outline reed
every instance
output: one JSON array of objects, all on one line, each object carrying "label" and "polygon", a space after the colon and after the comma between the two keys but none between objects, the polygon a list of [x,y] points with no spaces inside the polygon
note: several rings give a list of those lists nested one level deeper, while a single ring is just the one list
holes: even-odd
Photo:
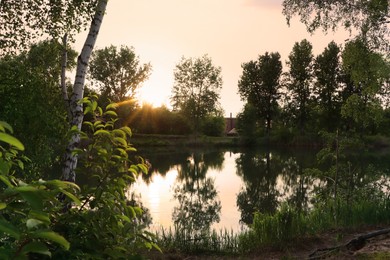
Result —
[{"label": "reed", "polygon": [[281,208],[278,212],[273,215],[262,214],[258,213],[255,214],[254,221],[249,230],[243,233],[239,237],[239,243],[238,247],[240,252],[247,252],[267,246],[270,246],[282,248],[287,246],[289,242],[293,241],[306,236],[309,236],[333,229],[354,228],[358,228],[365,225],[382,224],[390,224],[390,199],[387,197],[380,197],[374,200],[367,200],[363,198],[350,203],[342,202],[334,203],[334,201],[330,200],[314,208],[308,212],[299,211],[285,204]]},{"label": "reed", "polygon": [[228,230],[226,229],[217,231],[215,230],[205,230],[199,233],[194,233],[189,230],[188,230],[175,227],[167,229],[162,228],[156,232],[157,242],[164,252],[174,252],[178,251],[182,253],[197,254],[226,254],[233,255],[238,253],[238,247],[239,243],[238,236],[233,230]]},{"label": "reed", "polygon": [[365,225],[384,224],[390,224],[390,198],[387,196],[379,196],[375,199],[369,198],[363,198],[348,203],[342,200],[335,202],[332,198],[315,206],[307,212],[297,210],[297,209],[286,204],[282,204],[279,210],[273,215],[267,214],[256,213],[253,222],[246,231],[240,233],[236,233],[231,230],[204,230],[200,232],[193,232],[188,229],[175,227],[167,229],[161,228],[156,234],[157,239],[156,243],[161,247],[164,252],[177,252],[189,254],[233,255],[244,254],[270,246],[275,248],[284,249],[292,243],[303,237],[307,237],[320,234],[323,232],[336,229],[350,228],[355,229]]}]

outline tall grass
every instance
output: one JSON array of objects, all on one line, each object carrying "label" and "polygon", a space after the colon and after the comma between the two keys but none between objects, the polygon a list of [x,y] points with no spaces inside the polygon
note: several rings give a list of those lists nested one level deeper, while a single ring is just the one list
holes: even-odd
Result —
[{"label": "tall grass", "polygon": [[363,198],[350,202],[329,200],[317,205],[307,212],[300,211],[284,203],[274,215],[257,213],[255,214],[254,221],[247,230],[239,234],[229,230],[193,232],[187,229],[181,229],[177,227],[166,229],[161,228],[157,233],[157,244],[166,252],[178,252],[192,254],[222,254],[234,255],[246,253],[269,246],[283,249],[292,241],[296,241],[300,238],[319,234],[327,230],[347,228],[358,228],[363,225],[384,224],[390,224],[390,198],[385,196],[374,199]]},{"label": "tall grass", "polygon": [[279,211],[273,215],[268,215],[257,213],[255,214],[254,221],[249,230],[240,235],[238,247],[243,252],[248,252],[266,246],[285,247],[286,243],[302,237],[320,233],[327,230],[343,228],[357,228],[363,225],[380,224],[390,224],[390,199],[386,197],[382,197],[375,200],[367,200],[363,199],[349,203],[341,202],[336,203],[332,200],[330,200],[320,206],[314,208],[308,212],[299,211],[287,205],[283,205]]},{"label": "tall grass", "polygon": [[188,230],[175,227],[167,229],[161,228],[156,234],[158,239],[157,244],[166,252],[172,252],[176,251],[193,254],[197,254],[201,253],[206,254],[226,254],[233,255],[238,253],[238,235],[232,230],[218,230],[220,231],[212,230],[206,230],[200,233],[195,234]]}]

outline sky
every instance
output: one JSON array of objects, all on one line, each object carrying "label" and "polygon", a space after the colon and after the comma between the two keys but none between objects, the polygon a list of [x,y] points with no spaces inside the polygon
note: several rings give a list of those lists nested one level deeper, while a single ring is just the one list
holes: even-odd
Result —
[{"label": "sky", "polygon": [[[313,36],[307,33],[304,25],[300,23],[298,18],[293,20],[289,27],[282,13],[282,0],[109,0],[107,10],[95,47],[99,49],[111,45],[120,46],[125,45],[133,48],[142,63],[150,63],[152,67],[152,73],[150,77],[142,86],[139,92],[140,99],[156,106],[164,104],[170,107],[171,90],[174,83],[173,71],[182,57],[191,58],[197,58],[207,54],[212,60],[214,65],[222,69],[223,86],[220,95],[220,102],[226,116],[235,116],[242,111],[244,104],[239,95],[237,85],[242,73],[241,64],[254,60],[266,52],[279,52],[284,65],[295,43],[307,38],[313,45],[314,56],[320,54],[332,39],[341,45],[350,35],[343,31],[325,34],[321,31],[317,31]],[[86,36],[85,32],[77,36],[75,46],[76,50],[80,50]]]}]

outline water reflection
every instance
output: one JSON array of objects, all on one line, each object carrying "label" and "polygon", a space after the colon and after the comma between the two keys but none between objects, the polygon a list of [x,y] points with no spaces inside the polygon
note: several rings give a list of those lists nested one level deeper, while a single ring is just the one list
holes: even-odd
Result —
[{"label": "water reflection", "polygon": [[177,167],[178,173],[177,182],[175,186],[173,196],[178,205],[174,207],[172,215],[173,222],[177,230],[191,235],[196,238],[209,233],[212,223],[220,221],[221,204],[214,183],[216,182],[211,178],[206,176],[209,167],[221,168],[223,161],[223,153],[215,153],[206,155],[202,153],[194,153],[187,158],[186,162]]},{"label": "water reflection", "polygon": [[274,213],[278,205],[278,198],[280,194],[276,187],[278,172],[277,167],[280,167],[280,163],[278,163],[278,156],[272,156],[270,152],[263,152],[249,151],[243,154],[236,160],[237,166],[237,174],[242,177],[244,185],[237,197],[237,205],[241,212],[241,221],[247,224],[252,223],[254,214],[257,211],[264,213]]},{"label": "water reflection", "polygon": [[[142,195],[145,206],[150,208],[151,214],[156,225],[163,225],[166,229],[174,225],[180,229],[199,235],[213,228],[232,228],[237,231],[240,227],[239,223],[252,224],[254,212],[258,211],[265,213],[274,213],[284,201],[305,212],[314,202],[324,198],[331,198],[334,191],[333,173],[330,165],[317,165],[316,151],[310,150],[303,151],[273,150],[241,150],[237,152],[222,150],[177,150],[168,152],[147,151],[142,156],[149,159],[152,164],[152,171],[150,175],[139,177],[133,189]],[[340,169],[339,194],[345,198],[353,199],[354,190],[365,185],[370,181],[375,180],[389,172],[389,161],[387,155],[380,160],[373,161],[374,168],[366,159],[358,158],[340,161],[344,165]],[[309,169],[321,169],[321,175]]]},{"label": "water reflection", "polygon": [[315,159],[312,153],[303,154],[297,150],[293,154],[274,150],[274,151],[267,150],[263,151],[255,150],[250,150],[242,153],[236,161],[237,167],[237,174],[242,177],[244,185],[237,197],[237,205],[241,213],[241,221],[250,225],[253,221],[254,212],[260,212],[266,214],[273,214],[278,208],[282,202],[288,202],[298,208],[303,210],[307,208],[309,204],[310,193],[313,189],[313,183],[314,179],[306,175],[303,170],[307,167],[313,166]]}]

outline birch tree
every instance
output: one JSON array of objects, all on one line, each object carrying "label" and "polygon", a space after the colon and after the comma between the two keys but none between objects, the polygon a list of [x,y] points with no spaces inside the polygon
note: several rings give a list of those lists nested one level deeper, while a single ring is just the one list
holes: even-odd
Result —
[{"label": "birch tree", "polygon": [[309,32],[313,32],[320,27],[325,31],[331,30],[335,30],[340,26],[350,31],[355,31],[362,37],[368,40],[373,47],[389,48],[389,42],[390,30],[388,26],[390,22],[390,4],[389,0],[303,0],[283,0],[283,14],[286,16],[288,24],[294,15],[299,16],[301,22],[305,24]]},{"label": "birch tree", "polygon": [[[108,0],[99,0],[90,26],[88,35],[82,49],[77,61],[76,75],[71,96],[69,100],[70,124],[73,127],[77,127],[77,130],[81,130],[84,113],[83,112],[83,105],[79,101],[83,98],[86,74],[90,58],[103,20]],[[62,174],[62,179],[68,181],[75,182],[75,176],[76,178],[75,170],[77,166],[77,154],[72,153],[78,145],[80,141],[80,134],[76,131],[71,138],[66,149]]]},{"label": "birch tree", "polygon": [[[25,49],[33,42],[46,37],[57,40],[62,39],[64,47],[62,64],[63,70],[61,76],[61,85],[63,98],[68,108],[69,122],[71,127],[80,130],[83,119],[83,107],[80,101],[83,97],[85,79],[89,60],[97,38],[100,27],[102,23],[108,0],[89,0],[85,1],[75,0],[9,0],[0,2],[0,55],[5,55]],[[67,60],[67,54],[66,45],[68,40],[72,40],[74,35],[82,29],[86,27],[90,21],[89,33],[77,61],[76,74],[70,98],[65,86],[65,71]],[[72,132],[76,133],[72,136],[66,149],[65,161],[62,173],[62,179],[69,181],[75,182],[75,169],[77,165],[77,156],[71,153],[78,145],[80,138],[79,134],[75,131]]]},{"label": "birch tree", "polygon": [[78,0],[4,0],[0,2],[0,56],[26,49],[33,43],[35,43],[43,38],[59,39],[67,35],[68,39],[73,41],[73,36],[87,26],[96,7],[98,0],[86,0],[82,1]]}]

